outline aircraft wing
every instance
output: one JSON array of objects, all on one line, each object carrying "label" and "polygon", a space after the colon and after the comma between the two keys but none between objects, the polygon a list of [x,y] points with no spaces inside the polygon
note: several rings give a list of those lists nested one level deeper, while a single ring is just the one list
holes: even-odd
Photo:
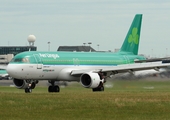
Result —
[{"label": "aircraft wing", "polygon": [[103,67],[95,69],[91,69],[77,70],[73,70],[71,71],[71,75],[80,75],[86,72],[95,72],[93,73],[102,72],[112,72],[114,74],[120,73],[131,72],[143,70],[153,69],[158,70],[161,68],[166,68],[170,67],[170,63],[154,62],[150,62],[148,63],[142,63],[126,64],[120,65],[109,67]]},{"label": "aircraft wing", "polygon": [[162,58],[154,58],[143,60],[134,60],[135,63],[139,63],[148,62],[156,62],[160,61],[165,62],[169,62],[170,64],[170,57],[164,57]]}]

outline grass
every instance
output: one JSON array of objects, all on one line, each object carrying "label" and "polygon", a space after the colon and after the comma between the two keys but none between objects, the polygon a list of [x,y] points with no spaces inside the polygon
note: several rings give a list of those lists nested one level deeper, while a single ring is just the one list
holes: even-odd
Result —
[{"label": "grass", "polygon": [[77,84],[71,85],[65,88],[61,88],[61,93],[47,93],[47,87],[38,87],[30,94],[25,94],[23,90],[21,90],[11,87],[0,87],[0,120],[24,120],[22,119],[29,120],[57,120],[55,119],[64,120],[73,120],[77,119],[82,120],[135,120],[161,120],[159,119],[165,120],[170,118],[170,81],[166,80],[140,80],[136,81],[135,80],[131,81],[114,81],[107,84],[114,86],[110,88],[105,88],[105,92],[94,92],[90,89],[86,89]]}]

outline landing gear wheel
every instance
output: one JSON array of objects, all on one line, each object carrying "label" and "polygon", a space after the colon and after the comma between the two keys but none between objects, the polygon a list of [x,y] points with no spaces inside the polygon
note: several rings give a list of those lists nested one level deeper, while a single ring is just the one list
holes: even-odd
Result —
[{"label": "landing gear wheel", "polygon": [[59,92],[60,91],[60,87],[57,85],[58,86],[54,86],[54,92]]},{"label": "landing gear wheel", "polygon": [[52,92],[53,90],[53,86],[49,86],[48,88],[48,92]]},{"label": "landing gear wheel", "polygon": [[104,86],[102,86],[101,88],[100,86],[100,91],[104,91]]},{"label": "landing gear wheel", "polygon": [[32,91],[32,89],[30,88],[25,88],[25,93],[31,93]]},{"label": "landing gear wheel", "polygon": [[92,90],[93,92],[100,91],[104,91],[104,87],[102,85],[101,87],[93,88]]},{"label": "landing gear wheel", "polygon": [[48,88],[48,92],[59,92],[60,90],[59,86],[49,86]]}]

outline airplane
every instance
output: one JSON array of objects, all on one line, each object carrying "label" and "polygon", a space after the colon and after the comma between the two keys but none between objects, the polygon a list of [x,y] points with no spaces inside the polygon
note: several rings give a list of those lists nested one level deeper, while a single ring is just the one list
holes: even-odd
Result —
[{"label": "airplane", "polygon": [[114,75],[112,78],[112,80],[130,80],[135,79],[135,80],[139,79],[143,79],[151,77],[156,77],[160,74],[161,74],[164,69],[165,68],[160,68],[159,71],[158,71],[154,69],[145,70],[130,72],[128,72],[121,74]]},{"label": "airplane", "polygon": [[8,79],[8,75],[9,76],[7,72],[5,71],[7,70],[0,69],[0,79]]},{"label": "airplane", "polygon": [[121,47],[120,51],[115,53],[109,52],[76,52],[42,51],[33,51],[23,52],[16,55],[10,62],[7,67],[7,71],[9,75],[13,78],[13,82],[17,88],[21,89],[25,89],[25,93],[31,93],[33,88],[35,88],[37,83],[41,80],[47,80],[51,84],[48,88],[48,93],[55,92],[60,92],[60,87],[57,85],[55,85],[55,81],[70,81],[68,82],[75,81],[80,82],[83,87],[92,89],[92,91],[104,91],[104,84],[108,78],[112,75],[120,73],[130,72],[150,69],[154,69],[165,68],[170,65],[169,63],[135,63],[134,60],[144,60],[147,58],[138,55],[138,51],[140,36],[141,25],[142,19],[142,14],[136,14],[133,20],[129,30]]},{"label": "airplane", "polygon": [[0,65],[0,79],[10,79],[9,75],[6,70],[7,65]]}]

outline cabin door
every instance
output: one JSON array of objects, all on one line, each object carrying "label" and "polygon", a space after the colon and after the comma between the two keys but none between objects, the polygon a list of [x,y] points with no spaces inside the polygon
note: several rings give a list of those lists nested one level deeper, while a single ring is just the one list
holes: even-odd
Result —
[{"label": "cabin door", "polygon": [[124,57],[127,64],[131,62],[130,61],[128,57],[128,56],[125,55]]},{"label": "cabin door", "polygon": [[40,56],[38,54],[34,54],[35,60],[36,58],[37,65],[37,69],[42,69],[42,62]]}]

